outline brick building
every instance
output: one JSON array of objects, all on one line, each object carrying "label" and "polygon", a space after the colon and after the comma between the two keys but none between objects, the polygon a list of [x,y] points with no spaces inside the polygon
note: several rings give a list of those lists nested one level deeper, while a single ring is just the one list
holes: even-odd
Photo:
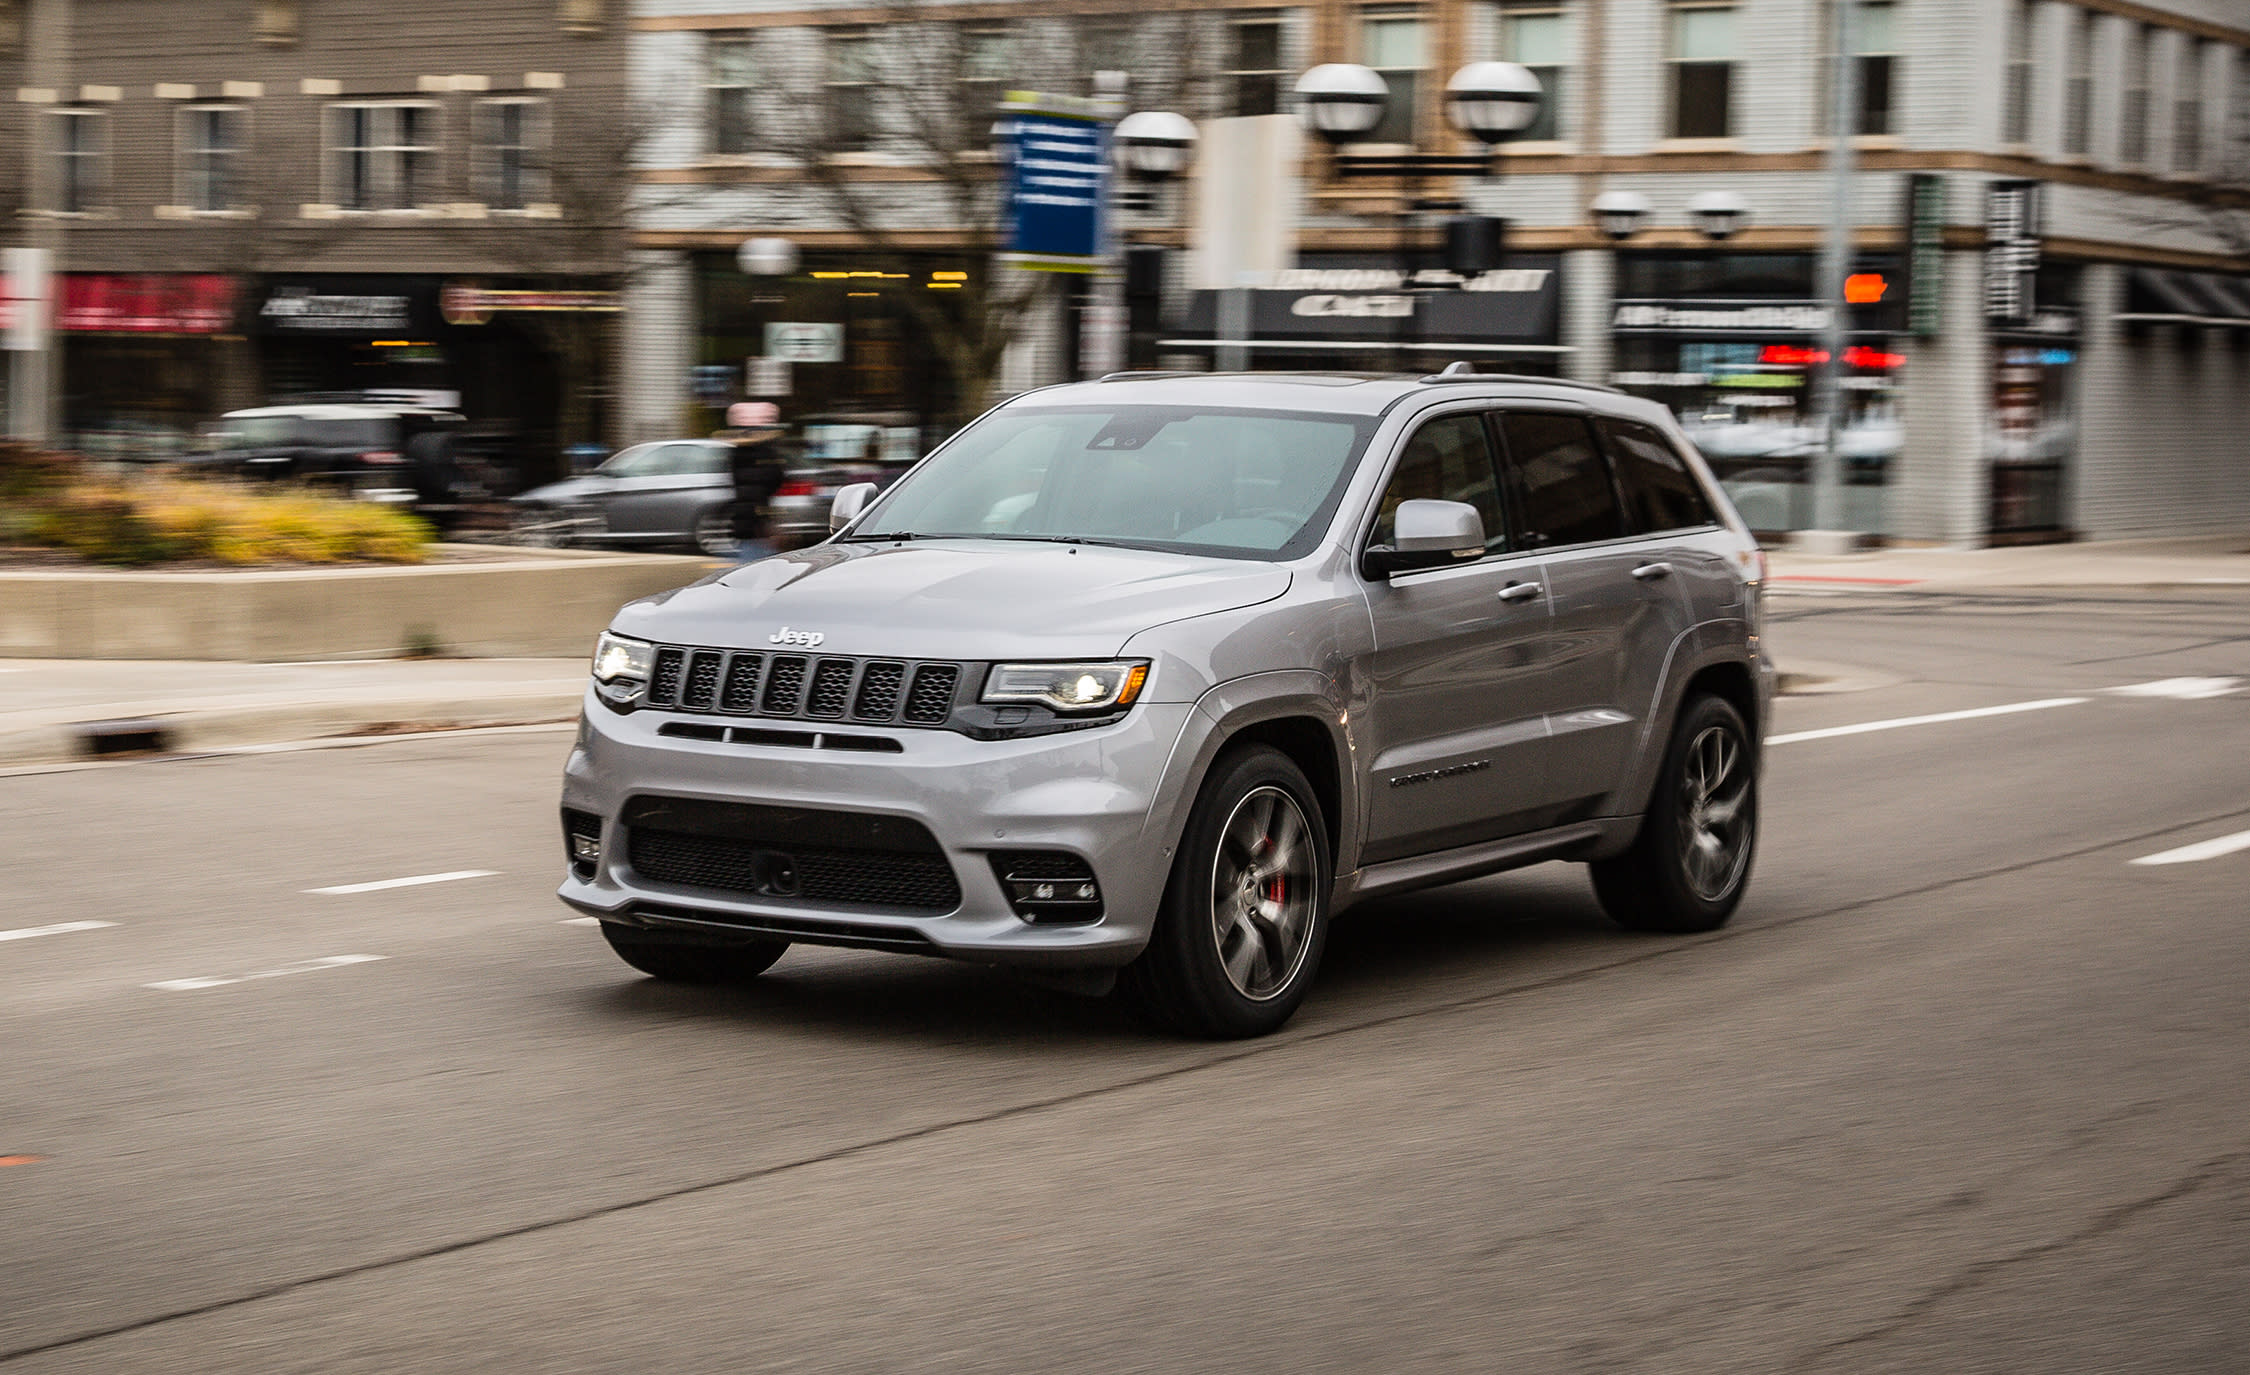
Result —
[{"label": "brick building", "polygon": [[623,103],[624,39],[614,0],[484,0],[472,7],[421,0],[7,0],[0,8],[11,108],[0,192],[10,203],[9,244],[49,249],[54,269],[54,348],[16,367],[11,409],[19,432],[39,428],[88,451],[159,451],[182,444],[221,412],[294,393],[403,388],[456,397],[477,437],[540,468],[569,440],[597,437],[608,421],[609,363],[630,151],[614,137]]},{"label": "brick building", "polygon": [[[1499,155],[1500,176],[1452,186],[1471,209],[1510,221],[1507,270],[1441,290],[1407,290],[1406,267],[1432,263],[1432,227],[1402,228],[1398,186],[1336,177],[1317,146],[1291,157],[1295,261],[1256,277],[1245,356],[1255,367],[1434,365],[1456,355],[1516,371],[1558,371],[1662,398],[1682,416],[1761,529],[1810,525],[1811,383],[1825,317],[1815,278],[1827,212],[1828,0],[1380,0],[1218,8],[1159,0],[913,0],[911,11],[722,0],[641,0],[633,20],[633,85],[663,134],[646,146],[628,375],[636,434],[701,423],[695,378],[728,395],[767,315],[845,323],[848,335],[915,357],[910,325],[853,321],[898,291],[813,273],[888,272],[918,286],[938,262],[974,254],[973,240],[885,132],[897,115],[867,93],[885,52],[961,53],[950,78],[1086,93],[1105,68],[1127,73],[1126,107],[1174,109],[1204,124],[1200,184],[1125,224],[1128,237],[1173,248],[1154,356],[1169,366],[1211,366],[1222,350],[1214,279],[1199,254],[1223,216],[1248,213],[1246,166],[1213,153],[1236,139],[1212,121],[1289,116],[1295,77],[1317,61],[1361,62],[1382,71],[1394,94],[1377,136],[1430,151],[1468,151],[1444,121],[1438,93],[1460,64],[1495,57],[1532,67],[1553,97],[1539,125]],[[1861,0],[1854,278],[1844,443],[1848,524],[1892,537],[1957,542],[2228,530],[2250,524],[2250,445],[2228,413],[2249,378],[2250,28],[2231,0]],[[808,109],[857,120],[856,176],[891,187],[883,248],[808,186],[762,129]],[[1072,293],[1060,293],[1011,350],[1003,390],[1059,379],[1091,360]],[[937,383],[901,381],[874,347],[842,358],[817,402],[932,410]],[[731,266],[735,243],[768,232],[797,239],[808,269],[789,282],[751,280]],[[1645,195],[1653,213],[1622,243],[1603,237],[1588,208],[1614,190]],[[1690,200],[1723,191],[1748,206],[1748,227],[1718,243],[1691,226]]]}]

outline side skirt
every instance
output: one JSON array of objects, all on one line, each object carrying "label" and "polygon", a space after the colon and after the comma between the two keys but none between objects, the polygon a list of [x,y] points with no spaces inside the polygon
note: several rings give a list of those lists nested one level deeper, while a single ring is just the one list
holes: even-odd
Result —
[{"label": "side skirt", "polygon": [[1599,858],[1627,849],[1638,831],[1641,818],[1637,816],[1586,820],[1510,838],[1365,866],[1341,878],[1331,910],[1339,911],[1362,900],[1459,881],[1555,859],[1582,860]]}]

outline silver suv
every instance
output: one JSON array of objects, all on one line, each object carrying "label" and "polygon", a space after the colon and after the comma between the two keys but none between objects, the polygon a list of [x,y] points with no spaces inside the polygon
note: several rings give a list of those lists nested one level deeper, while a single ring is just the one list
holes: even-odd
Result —
[{"label": "silver suv", "polygon": [[1763,555],[1666,410],[1603,388],[1451,371],[1422,379],[1323,375],[1132,374],[1027,393],[987,413],[878,496],[865,485],[838,494],[829,541],[625,606],[601,639],[563,794],[567,904],[593,916],[624,961],[658,978],[705,982],[754,977],[795,941],[918,953],[1024,968],[1091,992],[1122,981],[1162,1021],[1193,1034],[1242,1037],[1279,1028],[1306,995],[1333,916],[1358,901],[1558,858],[1588,862],[1602,907],[1627,928],[1681,933],[1718,927],[1741,899],[1755,846],[1760,747],[1773,679],[1759,636]]}]

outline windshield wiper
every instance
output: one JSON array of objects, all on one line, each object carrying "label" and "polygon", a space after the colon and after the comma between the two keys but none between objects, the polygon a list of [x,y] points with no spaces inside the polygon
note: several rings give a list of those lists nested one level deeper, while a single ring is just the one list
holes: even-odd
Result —
[{"label": "windshield wiper", "polygon": [[1046,542],[1076,545],[1125,547],[1125,541],[1095,537],[1064,535],[992,533],[979,537],[996,540],[1027,542]]},{"label": "windshield wiper", "polygon": [[936,537],[914,532],[897,532],[893,533],[856,533],[839,537],[838,542],[857,542],[910,541]]}]

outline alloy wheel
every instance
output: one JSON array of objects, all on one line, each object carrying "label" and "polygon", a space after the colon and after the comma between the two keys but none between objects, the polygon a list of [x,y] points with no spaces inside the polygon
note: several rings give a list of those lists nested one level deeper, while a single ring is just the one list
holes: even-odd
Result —
[{"label": "alloy wheel", "polygon": [[1237,992],[1254,1001],[1270,1000],[1288,987],[1302,965],[1312,936],[1318,884],[1318,855],[1308,821],[1295,799],[1278,786],[1264,785],[1249,791],[1235,806],[1220,834],[1211,880],[1211,927],[1222,967]]},{"label": "alloy wheel", "polygon": [[1696,735],[1681,765],[1681,823],[1679,835],[1681,870],[1694,894],[1708,902],[1724,897],[1739,880],[1748,859],[1751,834],[1751,791],[1753,781],[1748,752],[1742,739],[1725,725],[1710,725]]}]

